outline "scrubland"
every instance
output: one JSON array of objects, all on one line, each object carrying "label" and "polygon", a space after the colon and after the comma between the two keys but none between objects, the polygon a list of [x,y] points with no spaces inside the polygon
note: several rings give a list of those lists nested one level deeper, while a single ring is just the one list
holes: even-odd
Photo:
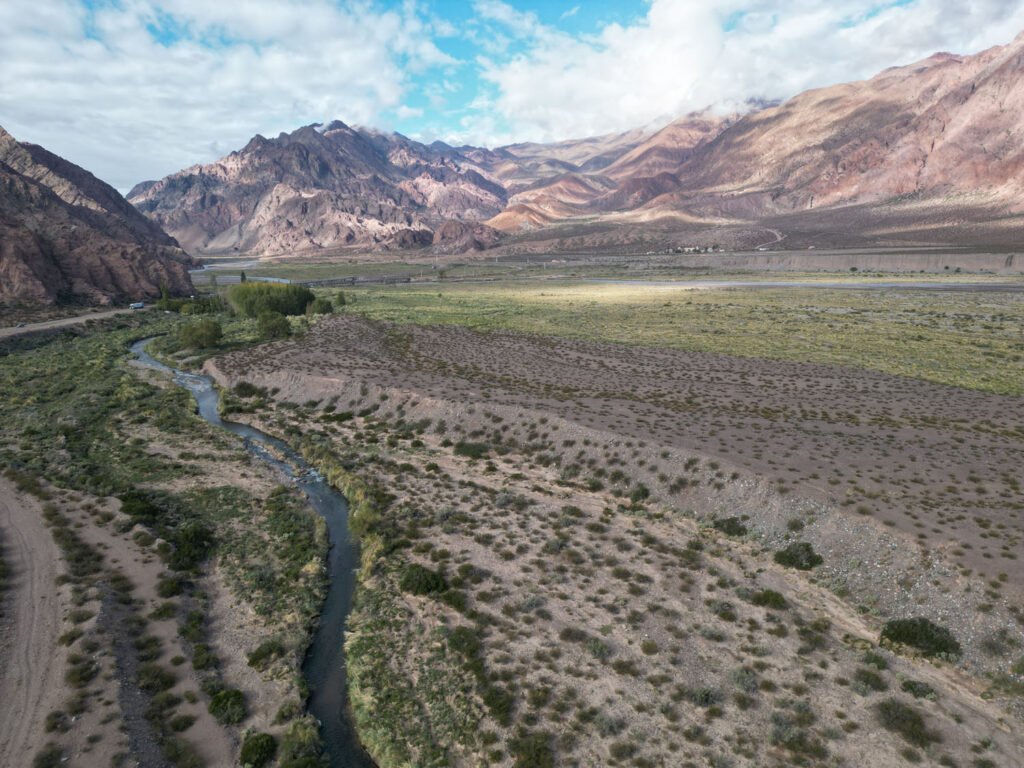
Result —
[{"label": "scrubland", "polygon": [[1024,607],[1018,557],[1021,496],[1013,468],[1021,446],[1019,299],[1015,294],[867,294],[786,291],[677,293],[627,287],[461,286],[441,290],[409,287],[347,292],[346,317],[326,318],[299,339],[214,358],[205,365],[225,389],[225,410],[299,445],[354,502],[353,525],[364,541],[360,588],[347,645],[352,701],[363,739],[381,765],[1016,765],[1024,754],[1018,738],[1024,665]]}]

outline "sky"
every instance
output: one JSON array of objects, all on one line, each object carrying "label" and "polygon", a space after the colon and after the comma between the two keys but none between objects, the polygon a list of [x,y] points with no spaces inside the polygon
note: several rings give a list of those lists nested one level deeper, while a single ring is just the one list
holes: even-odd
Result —
[{"label": "sky", "polygon": [[0,124],[19,140],[37,143],[88,169],[124,192],[139,181],[158,178],[194,164],[210,162],[242,147],[256,133],[269,137],[309,124],[336,119],[429,141],[495,146],[521,141],[552,141],[662,125],[693,110],[732,112],[755,100],[783,100],[809,88],[870,77],[888,66],[912,63],[938,51],[968,54],[1011,41],[1024,27],[1024,2],[1017,0],[568,0],[564,2],[465,0],[0,0]]}]

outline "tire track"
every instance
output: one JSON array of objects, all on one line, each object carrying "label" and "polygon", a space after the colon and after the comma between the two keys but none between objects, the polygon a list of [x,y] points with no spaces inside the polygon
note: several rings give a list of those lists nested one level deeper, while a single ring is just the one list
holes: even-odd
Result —
[{"label": "tire track", "polygon": [[66,690],[62,677],[65,655],[57,643],[61,622],[61,604],[55,580],[62,561],[56,545],[43,524],[38,503],[17,494],[9,481],[0,479],[0,534],[10,571],[10,581],[0,631],[0,735],[0,765],[11,766],[30,765],[34,754],[45,741],[44,723],[47,713],[57,708]]}]

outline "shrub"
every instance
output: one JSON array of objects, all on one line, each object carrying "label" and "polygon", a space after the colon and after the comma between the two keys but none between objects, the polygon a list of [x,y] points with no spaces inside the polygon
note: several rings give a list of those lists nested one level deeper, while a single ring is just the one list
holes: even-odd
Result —
[{"label": "shrub", "polygon": [[210,645],[206,643],[198,643],[193,646],[193,652],[192,665],[195,670],[204,670],[216,668],[218,664],[218,660]]},{"label": "shrub", "polygon": [[524,766],[530,768],[552,768],[555,764],[554,753],[551,747],[551,735],[547,733],[531,733],[521,731],[518,735],[509,741],[509,751],[513,758],[517,768]]},{"label": "shrub", "polygon": [[928,684],[923,682],[910,679],[902,681],[901,690],[910,694],[916,698],[927,698],[932,699],[936,698],[936,692],[934,688]]},{"label": "shrub", "polygon": [[399,583],[401,590],[416,595],[424,595],[442,592],[448,589],[448,583],[444,576],[421,565],[413,563],[407,567]]},{"label": "shrub", "polygon": [[257,319],[257,327],[260,338],[265,339],[272,339],[287,338],[291,333],[291,324],[285,316],[278,312],[267,311],[260,313]]},{"label": "shrub", "polygon": [[64,752],[62,748],[57,745],[52,743],[47,743],[36,755],[33,761],[33,768],[58,768],[64,764]]},{"label": "shrub", "polygon": [[237,310],[249,317],[258,317],[261,313],[272,312],[284,315],[302,315],[309,304],[315,301],[315,296],[309,289],[298,285],[257,282],[247,282],[231,286],[228,290],[228,299]]},{"label": "shrub", "polygon": [[894,699],[890,699],[875,706],[879,722],[883,727],[900,735],[909,743],[920,748],[927,748],[931,743],[941,741],[941,736],[937,733],[927,730],[924,720],[921,714],[913,708]]},{"label": "shrub", "polygon": [[250,768],[261,768],[273,758],[277,749],[277,744],[275,739],[272,735],[264,733],[258,733],[249,737],[243,744],[240,757],[241,764]]},{"label": "shrub", "polygon": [[781,565],[801,570],[810,570],[823,562],[823,558],[814,552],[811,544],[807,542],[796,542],[775,553],[774,560]]},{"label": "shrub", "polygon": [[754,593],[750,598],[750,602],[754,605],[779,610],[787,608],[787,602],[781,593],[770,589],[765,589]]},{"label": "shrub", "polygon": [[941,654],[957,656],[961,653],[961,646],[948,629],[942,627],[923,617],[915,617],[907,619],[896,619],[886,622],[881,632],[881,639],[910,646],[919,650],[926,656]]},{"label": "shrub", "polygon": [[261,671],[273,660],[282,656],[285,652],[285,648],[282,642],[278,639],[274,638],[263,642],[251,653],[248,656],[248,666]]},{"label": "shrub", "polygon": [[169,577],[167,578],[159,578],[156,590],[158,596],[162,598],[168,598],[176,596],[180,594],[182,590],[182,583],[177,577]]},{"label": "shrub", "polygon": [[322,744],[316,724],[311,717],[307,716],[305,718],[292,722],[281,738],[279,756],[281,768],[288,766],[295,768],[302,766],[317,768],[322,765],[318,759],[322,748]]},{"label": "shrub", "polygon": [[854,680],[866,688],[876,691],[880,691],[885,690],[888,686],[884,679],[875,671],[862,666],[856,670],[854,674]]},{"label": "shrub", "polygon": [[321,298],[317,298],[308,304],[306,310],[306,315],[325,314],[329,314],[333,312],[333,306],[329,299]]},{"label": "shrub", "polygon": [[219,322],[210,318],[204,318],[194,323],[184,326],[179,331],[179,344],[181,348],[192,349],[206,349],[214,347],[219,343],[223,335],[223,331]]},{"label": "shrub", "polygon": [[488,454],[490,447],[487,443],[458,441],[455,445],[453,451],[455,455],[469,457],[467,458],[478,459],[484,457]]},{"label": "shrub", "polygon": [[196,720],[195,716],[188,714],[181,714],[170,718],[169,725],[172,731],[177,732],[183,732],[192,726]]},{"label": "shrub", "polygon": [[649,489],[641,483],[633,487],[630,492],[629,497],[630,501],[634,503],[639,503],[645,501],[650,495]]},{"label": "shrub", "polygon": [[241,691],[234,689],[225,689],[215,694],[212,698],[207,710],[214,716],[217,721],[223,725],[238,725],[246,716],[247,712],[243,695]]},{"label": "shrub", "polygon": [[734,516],[714,521],[713,526],[716,529],[729,536],[734,536],[738,537],[746,535],[748,531],[747,527],[741,523],[740,518]]},{"label": "shrub", "polygon": [[250,398],[264,393],[260,388],[248,381],[239,381],[233,388],[234,394],[242,398]]},{"label": "shrub", "polygon": [[146,692],[153,694],[167,690],[175,685],[176,679],[174,674],[162,668],[159,664],[152,662],[144,662],[138,666],[137,680],[139,688]]}]

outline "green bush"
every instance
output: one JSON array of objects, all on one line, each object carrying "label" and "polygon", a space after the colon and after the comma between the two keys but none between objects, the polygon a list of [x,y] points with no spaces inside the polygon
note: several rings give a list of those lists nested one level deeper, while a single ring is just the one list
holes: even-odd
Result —
[{"label": "green bush", "polygon": [[320,766],[318,759],[322,748],[318,729],[311,717],[307,716],[291,723],[281,739],[279,754],[282,768],[287,765],[296,768],[307,765]]},{"label": "green bush", "polygon": [[883,678],[874,670],[863,667],[856,669],[854,676],[854,680],[867,688],[876,691],[881,691],[887,689],[887,684]]},{"label": "green bush", "polygon": [[881,632],[881,639],[903,644],[916,648],[927,656],[942,654],[957,656],[961,654],[961,646],[948,629],[942,627],[923,617],[915,617],[907,619],[896,619],[886,622]]},{"label": "green bush", "polygon": [[60,768],[64,763],[64,752],[62,748],[57,745],[52,743],[47,743],[36,755],[33,761],[33,768]]},{"label": "green bush", "polygon": [[823,558],[814,552],[811,544],[807,542],[796,542],[775,553],[774,560],[781,565],[801,570],[810,570],[823,562]]},{"label": "green bush", "polygon": [[322,298],[317,298],[308,304],[306,310],[306,315],[329,314],[333,312],[333,305],[328,299]]},{"label": "green bush", "polygon": [[169,689],[175,684],[176,678],[174,674],[162,668],[159,664],[152,662],[145,662],[139,665],[137,675],[137,681],[139,688],[148,693],[155,694]]},{"label": "green bush", "polygon": [[551,747],[552,736],[548,733],[531,733],[523,731],[509,741],[508,747],[517,768],[552,768],[555,764],[554,753]]},{"label": "green bush", "polygon": [[399,585],[402,591],[417,595],[424,595],[443,592],[448,589],[448,583],[443,575],[418,564],[411,564],[406,568]]},{"label": "green bush", "polygon": [[231,286],[228,290],[228,299],[237,310],[248,317],[258,317],[261,313],[274,312],[283,315],[301,315],[316,298],[310,289],[298,285],[257,282],[247,282]]},{"label": "green bush", "polygon": [[727,535],[739,537],[747,534],[748,530],[739,518],[734,516],[713,521],[713,527]]},{"label": "green bush", "polygon": [[243,744],[240,757],[240,764],[249,768],[261,768],[273,759],[277,749],[277,744],[275,739],[272,735],[264,733],[258,733],[249,737]]},{"label": "green bush", "polygon": [[291,333],[291,325],[287,318],[279,312],[267,311],[259,314],[257,321],[258,332],[261,339],[272,339],[287,338]]},{"label": "green bush", "polygon": [[246,718],[247,711],[243,695],[241,691],[234,689],[225,689],[215,694],[212,698],[207,710],[214,716],[217,721],[223,725],[236,725]]},{"label": "green bush", "polygon": [[453,451],[455,455],[476,459],[483,458],[488,454],[490,447],[487,443],[458,441],[455,445]]},{"label": "green bush", "polygon": [[937,733],[928,730],[921,714],[913,708],[894,699],[890,699],[876,705],[876,713],[880,724],[885,728],[898,734],[911,744],[922,749],[928,747],[931,743],[941,741],[941,736]]},{"label": "green bush", "polygon": [[215,347],[220,341],[223,335],[223,331],[219,322],[210,318],[203,318],[195,323],[184,326],[179,330],[179,347],[189,349],[207,349]]},{"label": "green bush", "polygon": [[249,398],[264,394],[264,390],[247,381],[239,381],[233,388],[234,394],[241,398]]},{"label": "green bush", "polygon": [[928,698],[932,699],[936,698],[936,692],[934,688],[927,683],[910,679],[905,679],[901,685],[901,690],[910,694],[916,698]]},{"label": "green bush", "polygon": [[770,589],[765,589],[754,593],[749,600],[753,605],[763,607],[779,610],[787,608],[787,602],[781,593]]},{"label": "green bush", "polygon": [[262,671],[273,660],[282,656],[285,652],[285,648],[282,642],[278,639],[274,638],[263,642],[251,653],[248,656],[248,665],[253,668]]},{"label": "green bush", "polygon": [[206,643],[196,643],[193,647],[192,667],[196,670],[206,670],[216,668],[219,662],[217,657],[212,650],[210,645]]}]

